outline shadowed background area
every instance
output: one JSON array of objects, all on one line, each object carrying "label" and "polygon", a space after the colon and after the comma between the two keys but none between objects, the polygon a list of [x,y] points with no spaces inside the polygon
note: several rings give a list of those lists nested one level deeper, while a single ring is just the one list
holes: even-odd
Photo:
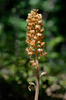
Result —
[{"label": "shadowed background area", "polygon": [[26,39],[26,25],[27,25],[26,21],[28,13],[33,9],[39,9],[38,13],[41,13],[43,17],[44,28],[45,30],[43,34],[45,35],[45,37],[44,41],[46,41],[46,50],[48,54],[47,53],[47,58],[43,57],[40,58],[39,65],[40,73],[44,71],[46,71],[48,74],[45,76],[41,78],[39,100],[66,100],[66,24],[66,14],[65,16],[66,11],[66,7],[64,0],[0,0],[0,100],[13,100],[11,99],[20,100],[33,100],[34,98],[34,89],[32,86],[32,92],[28,91],[29,81],[31,81],[35,82],[36,78],[35,77],[35,72],[34,68],[30,65],[29,60],[29,58],[25,51],[27,45],[25,41]]}]

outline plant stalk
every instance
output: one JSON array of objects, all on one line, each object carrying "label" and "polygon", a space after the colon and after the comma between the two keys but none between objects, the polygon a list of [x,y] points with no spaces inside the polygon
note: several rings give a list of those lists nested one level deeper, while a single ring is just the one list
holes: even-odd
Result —
[{"label": "plant stalk", "polygon": [[37,46],[35,42],[35,51],[36,63],[36,68],[35,66],[36,72],[36,81],[35,92],[35,96],[34,100],[38,100],[39,92],[39,83],[40,79],[39,74],[39,70],[38,65],[39,67],[38,58]]},{"label": "plant stalk", "polygon": [[[38,100],[39,92],[39,81],[37,76],[36,79],[37,77],[36,81],[35,92],[35,99],[33,100]],[[37,69],[36,71],[38,71]],[[37,74],[37,73],[36,72],[36,74]]]}]

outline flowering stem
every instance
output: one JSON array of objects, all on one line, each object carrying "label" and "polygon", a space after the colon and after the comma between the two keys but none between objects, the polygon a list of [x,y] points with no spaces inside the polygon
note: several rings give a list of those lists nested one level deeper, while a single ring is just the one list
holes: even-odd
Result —
[{"label": "flowering stem", "polygon": [[39,83],[37,79],[36,83],[35,92],[35,99],[33,100],[38,100],[39,90]]},{"label": "flowering stem", "polygon": [[[30,61],[33,67],[34,65],[36,72],[36,79],[35,94],[35,99],[33,100],[38,100],[39,90],[40,77],[39,72],[39,64],[38,57],[41,56],[46,56],[47,53],[43,50],[45,46],[45,42],[43,42],[43,39],[44,37],[42,33],[44,30],[42,20],[42,14],[38,14],[37,11],[39,10],[33,9],[34,10],[29,13],[26,22],[27,20],[27,36],[26,41],[29,46],[26,50],[28,55],[30,56]],[[35,55],[35,61],[33,57],[33,56]]]},{"label": "flowering stem", "polygon": [[35,44],[35,51],[36,63],[37,64],[35,68],[36,70],[36,81],[35,92],[35,96],[34,100],[38,100],[39,90],[39,82],[40,78],[39,75],[39,71],[38,64],[39,66],[38,62],[38,58],[37,47],[36,42]]}]

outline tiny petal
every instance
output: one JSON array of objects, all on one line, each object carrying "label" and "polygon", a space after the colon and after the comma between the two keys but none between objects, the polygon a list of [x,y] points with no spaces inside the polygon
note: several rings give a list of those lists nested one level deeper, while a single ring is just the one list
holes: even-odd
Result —
[{"label": "tiny petal", "polygon": [[30,64],[31,62],[32,64],[36,62],[34,60],[30,60]]},{"label": "tiny petal", "polygon": [[40,14],[38,14],[38,18],[41,19],[42,19],[42,15]]},{"label": "tiny petal", "polygon": [[39,37],[43,35],[41,33],[37,33],[37,37],[38,35]]},{"label": "tiny petal", "polygon": [[38,24],[42,24],[42,20],[40,20],[39,19]]},{"label": "tiny petal", "polygon": [[46,56],[47,54],[47,52],[45,52],[41,55]]},{"label": "tiny petal", "polygon": [[35,18],[32,18],[32,21],[35,22]]},{"label": "tiny petal", "polygon": [[30,33],[35,33],[35,30],[30,30]]},{"label": "tiny petal", "polygon": [[40,29],[40,25],[36,25],[35,28],[36,29]]},{"label": "tiny petal", "polygon": [[28,55],[31,55],[29,56],[33,55],[33,52],[28,52]]},{"label": "tiny petal", "polygon": [[39,48],[38,51],[40,53],[44,50]]},{"label": "tiny petal", "polygon": [[44,28],[43,28],[40,30],[41,34],[44,30]]},{"label": "tiny petal", "polygon": [[37,37],[35,36],[34,35],[34,39],[37,40]]},{"label": "tiny petal", "polygon": [[42,41],[41,46],[44,46],[45,44],[45,42],[43,42]]}]

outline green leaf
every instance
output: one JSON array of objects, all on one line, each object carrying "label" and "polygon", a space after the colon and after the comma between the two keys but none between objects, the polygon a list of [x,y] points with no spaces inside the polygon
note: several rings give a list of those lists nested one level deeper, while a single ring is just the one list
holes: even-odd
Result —
[{"label": "green leaf", "polygon": [[26,21],[22,19],[15,17],[10,17],[9,19],[9,23],[13,25],[16,29],[24,30],[25,32],[26,28]]},{"label": "green leaf", "polygon": [[48,49],[52,50],[54,47],[55,46],[61,42],[63,41],[63,37],[59,36],[60,37],[53,38],[48,44]]},{"label": "green leaf", "polygon": [[31,5],[35,5],[39,3],[40,0],[29,0],[29,4]]}]

